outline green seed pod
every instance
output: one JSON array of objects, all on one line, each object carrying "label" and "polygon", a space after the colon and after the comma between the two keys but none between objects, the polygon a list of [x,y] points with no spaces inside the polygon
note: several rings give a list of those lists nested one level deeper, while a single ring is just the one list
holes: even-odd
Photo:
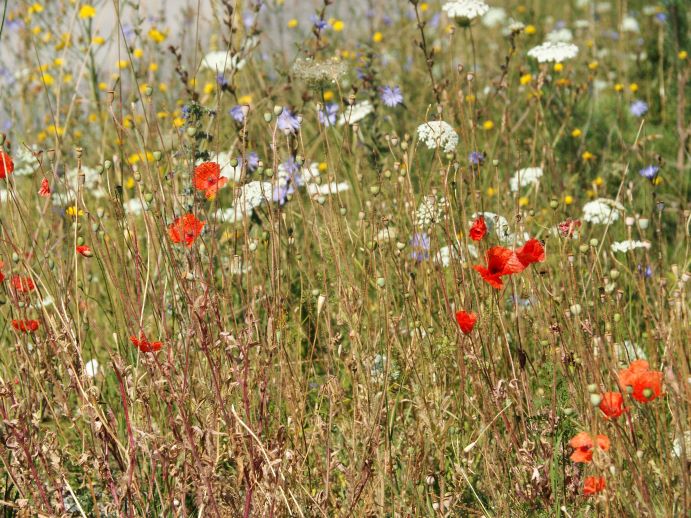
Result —
[{"label": "green seed pod", "polygon": [[579,251],[582,253],[586,253],[588,250],[588,246],[584,244],[583,244],[579,246]]},{"label": "green seed pod", "polygon": [[376,196],[380,193],[380,189],[379,186],[373,185],[374,186],[370,186],[369,190],[372,195]]},{"label": "green seed pod", "polygon": [[191,127],[187,128],[186,132],[189,137],[194,137],[197,133],[197,128],[195,127]]},{"label": "green seed pod", "polygon": [[377,281],[377,285],[379,288],[383,288],[385,285],[385,279],[382,277],[378,277],[376,283]]},{"label": "green seed pod", "polygon": [[140,182],[142,178],[140,173],[139,171],[135,171],[133,175],[133,177],[136,182]]},{"label": "green seed pod", "polygon": [[599,394],[591,394],[590,396],[590,400],[591,404],[595,407],[599,406],[602,400],[602,396]]},{"label": "green seed pod", "polygon": [[588,392],[592,394],[597,392],[598,389],[597,384],[591,383],[593,384],[589,384],[587,387]]},{"label": "green seed pod", "polygon": [[272,119],[272,114],[268,112],[265,112],[263,115],[265,122],[270,123]]},{"label": "green seed pod", "polygon": [[589,243],[591,247],[597,247],[599,242],[598,240],[599,239],[594,238],[590,239]]},{"label": "green seed pod", "polygon": [[621,314],[617,313],[615,313],[613,317],[613,318],[615,322],[619,322],[621,319]]},{"label": "green seed pod", "polygon": [[112,163],[110,160],[105,160],[104,165],[105,170],[110,170],[113,164]]},{"label": "green seed pod", "polygon": [[84,238],[81,236],[80,235],[77,239],[77,246],[81,246],[84,245]]},{"label": "green seed pod", "polygon": [[12,260],[14,263],[18,263],[20,259],[19,255],[15,252],[13,252],[12,255]]},{"label": "green seed pod", "polygon": [[556,199],[552,199],[549,204],[552,209],[556,209],[559,207],[559,203]]},{"label": "green seed pod", "polygon": [[609,273],[611,279],[615,280],[620,276],[620,272],[619,271],[615,269],[611,269]]},{"label": "green seed pod", "polygon": [[274,115],[278,117],[279,116],[282,114],[284,108],[281,106],[275,105],[273,109],[273,111]]},{"label": "green seed pod", "polygon": [[144,194],[144,198],[147,203],[151,203],[152,202],[154,197],[153,193],[149,192],[147,192]]},{"label": "green seed pod", "polygon": [[162,159],[162,152],[157,150],[152,153],[153,156],[155,161],[158,162]]}]

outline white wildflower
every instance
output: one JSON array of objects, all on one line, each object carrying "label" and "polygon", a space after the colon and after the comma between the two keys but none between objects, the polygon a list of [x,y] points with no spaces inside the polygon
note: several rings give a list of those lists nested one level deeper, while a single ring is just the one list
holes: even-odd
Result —
[{"label": "white wildflower", "polygon": [[241,187],[232,207],[216,210],[215,217],[222,222],[233,223],[238,222],[251,215],[253,210],[265,202],[269,202],[272,197],[273,187],[271,182],[253,181],[246,184]]},{"label": "white wildflower", "polygon": [[521,245],[530,238],[529,234],[524,232],[523,235],[511,232],[510,227],[506,218],[492,212],[479,212],[471,215],[471,222],[481,215],[485,220],[487,226],[488,232],[494,232],[502,244],[509,244],[517,246]]},{"label": "white wildflower", "polygon": [[598,198],[585,204],[583,207],[583,220],[595,224],[610,224],[618,220],[625,209],[622,204],[614,200],[602,198]]},{"label": "white wildflower", "polygon": [[441,148],[444,152],[449,153],[453,152],[459,141],[459,137],[451,125],[443,121],[430,121],[418,126],[417,133],[420,140],[426,144],[429,149]]},{"label": "white wildflower", "polygon": [[132,198],[123,204],[124,211],[128,214],[136,216],[141,215],[145,209],[146,205],[143,201],[138,198]]},{"label": "white wildflower", "polygon": [[515,20],[511,18],[508,24],[503,31],[503,35],[507,36],[513,33],[517,33],[521,32],[525,29],[525,25],[523,22]]},{"label": "white wildflower", "polygon": [[568,43],[573,40],[573,34],[570,29],[566,28],[562,28],[553,30],[546,35],[545,39],[549,42],[563,42]]},{"label": "white wildflower", "polygon": [[95,359],[90,359],[84,366],[84,374],[90,378],[94,378],[99,372],[99,367],[100,369],[99,362]]},{"label": "white wildflower", "polygon": [[682,448],[682,437],[678,436],[673,440],[672,447],[672,451],[674,456],[678,458],[682,456],[683,451],[685,449],[687,458],[691,455],[691,430],[687,430],[683,432],[683,439],[684,443]]},{"label": "white wildflower", "polygon": [[517,192],[520,187],[524,187],[536,184],[543,175],[543,170],[539,167],[530,167],[521,169],[515,172],[513,176],[510,180],[510,188],[512,192]]},{"label": "white wildflower", "polygon": [[636,33],[640,33],[640,28],[638,22],[633,16],[627,16],[622,19],[621,28],[622,32]]},{"label": "white wildflower", "polygon": [[635,249],[641,248],[648,249],[651,247],[651,243],[647,241],[625,240],[626,241],[616,242],[612,243],[611,248],[612,251],[615,252],[625,253]]},{"label": "white wildflower", "polygon": [[486,12],[481,21],[483,25],[489,28],[494,28],[499,26],[503,24],[506,19],[506,12],[504,8],[498,7],[492,7]]},{"label": "white wildflower", "polygon": [[638,359],[647,360],[647,356],[642,348],[638,345],[626,339],[623,344],[615,343],[615,353],[618,360],[621,365],[627,365],[633,361]]},{"label": "white wildflower", "polygon": [[340,192],[348,191],[350,188],[350,184],[347,182],[329,182],[322,184],[314,183],[310,183],[306,184],[306,190],[310,196],[329,195],[336,194]]},{"label": "white wildflower", "polygon": [[388,226],[378,231],[376,238],[377,242],[386,242],[391,241],[395,239],[397,235],[397,228]]},{"label": "white wildflower", "polygon": [[575,57],[578,53],[578,47],[574,44],[563,42],[552,42],[548,41],[541,44],[528,51],[528,56],[535,58],[541,63],[546,62],[561,62]]},{"label": "white wildflower", "polygon": [[485,15],[490,9],[486,3],[480,0],[455,0],[445,3],[442,7],[449,17],[459,19],[465,19],[470,20]]},{"label": "white wildflower", "polygon": [[418,228],[426,228],[441,221],[445,218],[448,207],[448,201],[443,197],[437,197],[433,195],[428,195],[422,200],[415,214],[415,226]]},{"label": "white wildflower", "polygon": [[338,124],[341,126],[345,124],[353,125],[357,123],[373,112],[373,106],[369,99],[352,105],[345,108],[343,113],[340,115]]},{"label": "white wildflower", "polygon": [[201,68],[210,70],[216,72],[222,72],[235,69],[239,70],[243,68],[245,64],[245,61],[239,58],[238,54],[233,55],[228,51],[216,51],[206,54],[204,57],[201,64]]}]

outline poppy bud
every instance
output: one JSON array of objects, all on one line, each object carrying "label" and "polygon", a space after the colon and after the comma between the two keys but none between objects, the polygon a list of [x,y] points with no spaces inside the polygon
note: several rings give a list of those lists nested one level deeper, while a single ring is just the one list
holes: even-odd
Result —
[{"label": "poppy bud", "polygon": [[597,390],[597,384],[596,384],[592,383],[594,384],[589,384],[587,387],[588,392],[591,393],[591,394],[596,392]]},{"label": "poppy bud", "polygon": [[198,130],[194,127],[189,127],[186,132],[188,136],[193,137],[196,135],[197,131]]},{"label": "poppy bud", "polygon": [[377,286],[381,288],[384,288],[385,284],[385,279],[382,277],[378,277],[376,283],[377,281]]},{"label": "poppy bud", "polygon": [[589,243],[591,247],[597,247],[599,242],[598,240],[599,239],[594,238],[590,239]]},{"label": "poppy bud", "polygon": [[159,161],[162,159],[162,153],[159,151],[154,151],[152,154],[154,159],[158,162]]},{"label": "poppy bud", "polygon": [[281,106],[276,105],[273,109],[273,112],[275,116],[279,116],[281,115],[283,111],[283,107]]},{"label": "poppy bud", "polygon": [[112,165],[113,165],[111,161],[110,160],[106,160],[104,163],[104,167],[106,171],[107,170],[111,169]]}]

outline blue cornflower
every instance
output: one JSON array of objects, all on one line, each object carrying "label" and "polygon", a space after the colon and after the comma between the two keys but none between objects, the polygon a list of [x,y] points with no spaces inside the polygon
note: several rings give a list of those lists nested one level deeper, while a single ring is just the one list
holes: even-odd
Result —
[{"label": "blue cornflower", "polygon": [[252,151],[246,156],[247,164],[247,168],[252,172],[256,170],[259,166],[259,161],[260,163],[259,157],[257,153],[253,151]]},{"label": "blue cornflower", "polygon": [[291,157],[281,164],[283,171],[285,171],[286,175],[285,177],[287,182],[300,188],[303,184],[303,181],[301,173],[301,166],[297,163],[293,157]]},{"label": "blue cornflower", "polygon": [[630,106],[630,113],[637,117],[642,117],[647,113],[648,109],[648,104],[641,100],[635,100]]},{"label": "blue cornflower", "polygon": [[216,79],[217,84],[221,87],[224,87],[228,85],[228,82],[223,73],[218,73]]},{"label": "blue cornflower", "polygon": [[639,172],[640,175],[650,180],[654,179],[657,175],[659,171],[659,167],[654,165],[650,165],[641,169]]},{"label": "blue cornflower", "polygon": [[255,21],[255,16],[253,12],[249,11],[245,11],[242,16],[243,26],[247,29],[251,28],[254,25]]},{"label": "blue cornflower", "polygon": [[660,12],[655,15],[656,20],[661,23],[665,23],[667,20],[667,14],[663,12]]},{"label": "blue cornflower", "polygon": [[246,111],[246,106],[238,105],[234,105],[229,111],[230,116],[238,123],[243,123],[245,119]]},{"label": "blue cornflower", "polygon": [[485,160],[485,155],[483,152],[477,151],[473,151],[469,153],[468,157],[469,163],[473,166],[479,166],[483,164]]},{"label": "blue cornflower", "polygon": [[380,89],[380,96],[383,103],[388,107],[395,107],[403,102],[403,97],[400,88],[397,86],[392,87],[388,86],[385,86]]},{"label": "blue cornflower", "polygon": [[339,108],[338,104],[334,103],[328,103],[323,110],[318,110],[318,117],[319,121],[323,126],[328,127],[336,123],[337,115]]},{"label": "blue cornflower", "polygon": [[297,116],[292,113],[287,107],[284,107],[281,113],[278,117],[277,122],[278,128],[285,132],[294,133],[300,128],[300,122]]},{"label": "blue cornflower", "polygon": [[182,118],[186,120],[189,118],[190,114],[190,109],[189,105],[183,105],[182,109],[181,110],[181,114]]},{"label": "blue cornflower", "polygon": [[429,259],[430,242],[430,238],[428,234],[424,232],[420,233],[415,233],[410,240],[410,244],[412,249],[409,257],[419,263]]},{"label": "blue cornflower", "polygon": [[281,206],[285,204],[288,195],[293,193],[294,189],[292,185],[288,184],[284,185],[276,185],[273,192],[272,197],[273,201],[276,202]]},{"label": "blue cornflower", "polygon": [[324,30],[328,27],[328,25],[327,21],[319,17],[315,14],[313,14],[310,18],[315,28],[319,30],[319,31]]}]

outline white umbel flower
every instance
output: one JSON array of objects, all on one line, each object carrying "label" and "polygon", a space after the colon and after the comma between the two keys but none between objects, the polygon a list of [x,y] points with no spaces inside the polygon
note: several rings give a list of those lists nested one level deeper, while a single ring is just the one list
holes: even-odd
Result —
[{"label": "white umbel flower", "polygon": [[614,200],[603,198],[599,198],[585,204],[583,207],[583,220],[595,224],[609,224],[618,220],[625,209],[622,204]]},{"label": "white umbel flower", "polygon": [[484,2],[480,0],[455,0],[445,3],[442,7],[449,17],[457,19],[464,19],[471,20],[484,15],[490,10],[489,6]]},{"label": "white umbel flower", "polygon": [[516,171],[512,178],[510,180],[510,188],[512,192],[517,192],[520,187],[524,187],[536,184],[543,175],[543,170],[539,167],[529,167]]},{"label": "white umbel flower", "polygon": [[341,126],[347,124],[352,125],[357,123],[373,112],[373,104],[368,100],[366,100],[352,105],[345,108],[344,112],[340,115],[338,124]]},{"label": "white umbel flower", "polygon": [[216,51],[206,54],[204,57],[201,64],[201,68],[208,69],[215,72],[221,72],[233,70],[239,70],[243,68],[245,64],[244,60],[239,59],[238,54],[233,55],[228,51]]},{"label": "white umbel flower", "polygon": [[273,187],[271,182],[253,181],[242,186],[236,199],[232,207],[224,209],[220,209],[216,211],[215,216],[219,221],[230,223],[238,222],[251,215],[252,211],[266,201],[269,202],[272,197]]},{"label": "white umbel flower", "polygon": [[528,51],[528,56],[535,58],[541,63],[548,62],[562,62],[568,59],[574,58],[578,53],[578,47],[574,44],[563,42],[553,42],[549,41],[537,46]]},{"label": "white umbel flower", "polygon": [[443,121],[430,121],[418,126],[417,133],[420,140],[426,144],[429,149],[441,148],[444,152],[449,153],[453,152],[459,141],[459,137],[450,124]]},{"label": "white umbel flower", "polygon": [[625,240],[626,241],[616,242],[612,243],[611,248],[613,252],[625,253],[639,248],[649,249],[651,247],[651,243],[647,241]]},{"label": "white umbel flower", "polygon": [[546,40],[549,42],[563,42],[568,43],[573,40],[573,34],[571,30],[567,28],[562,28],[553,30],[546,35]]},{"label": "white umbel flower", "polygon": [[494,28],[504,24],[506,20],[507,15],[505,9],[498,7],[490,8],[482,18],[482,24],[486,27],[490,28]]},{"label": "white umbel flower", "polygon": [[320,196],[331,195],[350,190],[350,184],[347,182],[329,182],[324,184],[310,183],[306,184],[306,190],[310,196]]},{"label": "white umbel flower", "polygon": [[622,19],[621,28],[622,32],[639,33],[640,29],[638,21],[633,16],[627,16]]},{"label": "white umbel flower", "polygon": [[437,197],[433,195],[428,195],[423,198],[415,214],[415,227],[421,229],[430,227],[433,225],[444,220],[448,210],[448,201],[443,197]]}]

